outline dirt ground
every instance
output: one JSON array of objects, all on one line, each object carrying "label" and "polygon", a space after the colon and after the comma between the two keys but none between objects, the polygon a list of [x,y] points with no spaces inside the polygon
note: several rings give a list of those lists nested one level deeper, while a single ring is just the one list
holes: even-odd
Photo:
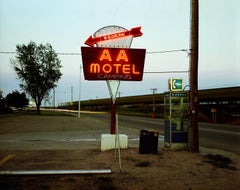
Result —
[{"label": "dirt ground", "polygon": [[[61,150],[57,151],[11,151],[12,159],[15,162],[7,162],[1,166],[1,170],[10,170],[14,168],[14,170],[39,170],[45,168],[49,170],[96,170],[111,169],[111,174],[89,174],[65,175],[0,175],[0,189],[30,189],[43,190],[62,189],[66,190],[73,189],[87,189],[91,190],[98,189],[117,189],[121,190],[128,189],[190,189],[194,190],[199,189],[238,189],[240,185],[239,160],[231,160],[224,156],[216,155],[193,153],[185,151],[174,151],[162,150],[157,154],[139,154],[137,148],[130,148],[125,150],[121,150],[121,163],[122,167],[120,172],[118,156],[117,152],[113,151],[101,152],[95,149],[76,150],[66,151]],[[10,155],[10,152],[5,152],[5,155]]]},{"label": "dirt ground", "polygon": [[[78,189],[89,190],[101,189],[112,190],[137,190],[162,189],[195,190],[210,189],[212,190],[239,189],[240,185],[240,160],[239,155],[234,155],[210,150],[197,153],[193,153],[186,151],[171,151],[159,146],[158,154],[139,154],[139,150],[136,146],[121,151],[121,171],[119,165],[118,152],[113,150],[109,151],[101,152],[98,145],[101,142],[54,142],[57,143],[64,143],[67,148],[66,143],[71,144],[71,149],[63,148],[61,149],[43,148],[44,142],[38,142],[37,140],[26,142],[32,144],[33,147],[38,147],[35,145],[41,144],[41,148],[37,149],[27,149],[21,148],[15,149],[10,146],[11,141],[7,141],[2,137],[2,142],[0,142],[0,171],[43,170],[97,170],[110,169],[112,173],[106,174],[97,174],[39,175],[10,175],[0,174],[0,189],[7,190],[72,190]],[[11,148],[3,147],[3,141],[8,143]],[[75,121],[69,118],[69,121]]]}]

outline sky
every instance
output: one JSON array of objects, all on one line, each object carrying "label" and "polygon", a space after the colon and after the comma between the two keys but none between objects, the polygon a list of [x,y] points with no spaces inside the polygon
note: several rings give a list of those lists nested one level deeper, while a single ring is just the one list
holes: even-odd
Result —
[{"label": "sky", "polygon": [[[56,53],[80,53],[80,47],[84,45],[87,38],[101,28],[106,26],[115,25],[130,29],[141,25],[142,37],[133,38],[131,48],[141,48],[147,51],[145,61],[144,72],[168,72],[154,74],[144,73],[142,81],[122,81],[119,88],[120,96],[128,96],[150,94],[152,88],[157,88],[157,94],[168,90],[168,78],[184,78],[184,85],[189,85],[189,73],[175,73],[171,71],[189,71],[189,59],[188,52],[183,51],[173,52],[164,52],[174,50],[189,49],[190,43],[190,0],[100,0],[60,0],[0,0],[0,88],[5,96],[15,90],[21,91],[18,85],[19,81],[10,63],[10,59],[15,57],[15,54],[5,52],[16,52],[16,44],[28,44],[31,40],[38,44],[50,43]],[[240,86],[240,0],[199,0],[199,46],[198,89],[204,89]],[[75,101],[82,100],[108,98],[109,92],[105,81],[84,81],[83,72],[80,68],[82,61],[81,55],[65,55],[59,54],[62,66],[61,71],[63,75],[57,84],[55,91],[55,105],[60,105],[66,102]]]}]

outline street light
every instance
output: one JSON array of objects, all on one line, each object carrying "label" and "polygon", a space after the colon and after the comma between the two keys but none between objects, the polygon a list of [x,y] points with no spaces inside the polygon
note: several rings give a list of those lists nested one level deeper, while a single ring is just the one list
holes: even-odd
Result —
[{"label": "street light", "polygon": [[82,67],[80,63],[80,68],[79,81],[79,96],[78,109],[78,118],[80,118],[80,113],[81,101],[80,103],[81,99],[81,73]]},{"label": "street light", "polygon": [[157,92],[157,88],[151,88],[150,90],[152,91],[153,95],[153,107],[152,114],[152,118],[155,118],[155,93]]}]

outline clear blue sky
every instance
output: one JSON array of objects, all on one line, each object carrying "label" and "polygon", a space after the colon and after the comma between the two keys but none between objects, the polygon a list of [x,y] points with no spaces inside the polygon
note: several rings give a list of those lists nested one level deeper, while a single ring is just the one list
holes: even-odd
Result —
[{"label": "clear blue sky", "polygon": [[[71,53],[80,53],[80,47],[84,45],[85,40],[96,31],[104,26],[113,25],[117,25],[129,29],[142,25],[143,36],[133,39],[132,48],[145,48],[148,52],[181,49],[189,49],[190,19],[190,0],[103,0],[89,0],[85,1],[73,0],[43,0],[39,1],[31,0],[0,0],[0,52],[15,52],[17,44],[27,44],[31,41],[38,43],[50,43],[56,52]],[[240,86],[240,0],[199,0],[199,89],[214,88],[233,86]],[[59,55],[63,67],[61,70],[63,74],[56,89],[56,105],[71,100],[71,86],[73,86],[73,100],[78,100],[79,84],[79,69],[82,62],[80,56]],[[150,88],[157,88],[159,93],[167,91],[167,82],[168,78],[184,78],[186,86],[188,83],[188,74],[145,74],[142,82],[122,82],[119,90],[123,96],[146,94],[151,93]],[[171,53],[147,54],[145,62],[145,71],[164,71],[185,70],[189,70],[189,58],[185,52]],[[10,65],[10,58],[16,56],[13,54],[0,53],[0,88],[5,96],[13,90],[20,90],[18,86],[18,81],[14,72]],[[81,96],[83,100],[88,99],[105,98],[109,97],[107,86],[104,81],[85,81],[82,74],[81,87]]]}]

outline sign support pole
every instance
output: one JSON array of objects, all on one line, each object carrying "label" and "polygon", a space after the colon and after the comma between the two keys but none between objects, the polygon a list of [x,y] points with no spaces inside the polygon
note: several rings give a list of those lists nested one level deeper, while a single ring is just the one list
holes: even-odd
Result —
[{"label": "sign support pole", "polygon": [[116,156],[116,145],[118,145],[117,149],[118,147],[118,155],[119,165],[120,173],[122,168],[121,159],[121,153],[120,142],[119,133],[118,118],[118,114],[115,115],[116,119],[116,127],[115,142],[115,158]]},{"label": "sign support pole", "polygon": [[114,81],[107,81],[107,85],[109,90],[110,95],[111,99],[110,97],[111,105],[111,117],[110,130],[110,134],[115,134],[116,130],[116,108],[115,101],[116,103],[116,98],[118,91],[120,83],[121,82],[116,80]]},{"label": "sign support pole", "polygon": [[116,127],[115,125],[116,123],[116,106],[115,101],[114,103],[112,96],[111,98],[111,121],[110,130],[110,134],[115,134],[116,130],[115,131]]}]

